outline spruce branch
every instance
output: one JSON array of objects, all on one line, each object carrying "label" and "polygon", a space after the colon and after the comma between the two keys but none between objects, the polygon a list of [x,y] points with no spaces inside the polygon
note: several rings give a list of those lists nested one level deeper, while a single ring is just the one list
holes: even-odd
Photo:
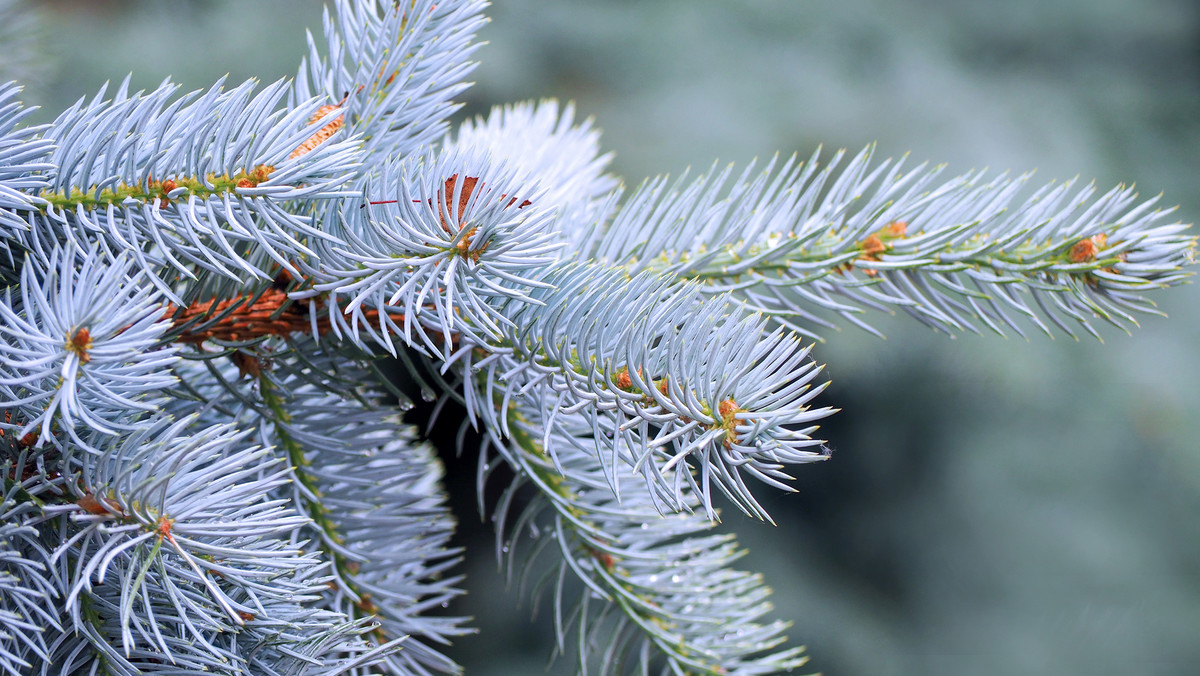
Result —
[{"label": "spruce branch", "polygon": [[811,423],[833,412],[829,408],[808,409],[808,403],[824,388],[809,385],[820,372],[796,337],[781,329],[768,334],[762,317],[746,313],[724,296],[704,299],[695,285],[681,285],[649,273],[627,279],[623,270],[563,265],[542,277],[546,289],[532,292],[535,303],[509,302],[505,307],[515,328],[502,341],[481,346],[492,354],[476,359],[471,353],[463,357],[465,369],[477,371],[485,397],[468,398],[469,408],[507,435],[505,420],[493,410],[498,399],[501,413],[513,399],[529,397],[536,387],[553,394],[556,409],[568,414],[583,411],[592,424],[597,454],[608,459],[615,475],[633,470],[642,474],[662,501],[658,509],[680,510],[690,503],[685,493],[694,492],[710,518],[717,517],[711,494],[716,487],[749,515],[770,519],[744,483],[745,474],[787,491],[785,466],[823,459],[829,454],[810,435],[817,429]]},{"label": "spruce branch", "polygon": [[[357,336],[362,332],[390,352],[395,353],[394,333],[402,337],[402,343],[448,359],[456,334],[466,333],[472,343],[499,336],[505,320],[494,308],[496,297],[528,298],[526,289],[541,285],[528,273],[550,263],[558,247],[550,235],[553,211],[537,207],[541,192],[512,167],[498,164],[478,150],[445,152],[384,167],[382,186],[391,197],[386,204],[344,208],[340,216],[349,244],[324,249],[321,268],[312,271],[315,278],[314,291],[324,293],[334,331],[364,348],[367,344]],[[392,322],[389,308],[402,308],[403,324]],[[372,309],[379,322],[374,327],[364,314]],[[340,296],[351,298],[344,305]]]},{"label": "spruce branch", "polygon": [[[224,85],[179,97],[169,80],[148,93],[104,88],[42,127],[25,127],[16,84],[0,86],[0,513],[0,670],[10,673],[456,674],[441,647],[469,630],[439,609],[460,594],[440,460],[393,409],[409,402],[372,361],[384,353],[400,359],[423,397],[457,401],[516,475],[496,510],[502,537],[519,489],[533,486],[533,506],[513,519],[510,560],[524,532],[536,535],[531,557],[554,557],[555,626],[561,652],[574,625],[581,671],[760,674],[799,667],[803,649],[784,647],[785,623],[766,619],[769,591],[758,576],[732,568],[743,552],[729,536],[710,534],[724,500],[754,517],[770,519],[746,479],[789,491],[791,466],[828,458],[815,424],[834,410],[815,401],[825,388],[805,340],[837,317],[865,327],[864,311],[900,309],[943,331],[1022,329],[1019,319],[1070,333],[1099,319],[1127,328],[1153,307],[1144,292],[1184,282],[1196,239],[1128,187],[1101,194],[1069,183],[1025,193],[1028,177],[942,176],[943,169],[874,161],[871,147],[848,160],[771,161],[764,170],[717,168],[695,180],[656,178],[625,196],[590,123],[552,102],[502,107],[447,134],[482,22],[481,0],[336,0],[294,83]],[[564,598],[572,576],[585,586],[577,605]]]},{"label": "spruce branch", "polygon": [[[356,636],[362,633],[337,613],[318,613],[301,605],[318,597],[326,582],[321,562],[274,536],[295,531],[305,520],[289,511],[286,500],[263,499],[284,477],[276,461],[256,462],[268,454],[265,448],[230,449],[244,434],[227,425],[196,429],[194,415],[174,422],[161,418],[115,440],[105,435],[99,452],[70,453],[59,465],[51,486],[37,473],[22,482],[38,538],[27,548],[52,575],[46,596],[54,615],[71,620],[48,636],[48,661],[38,663],[44,674],[74,664],[104,664],[119,673],[138,673],[149,665],[170,663],[181,669],[224,669],[239,673],[248,667],[247,657],[286,638],[288,657],[278,653],[272,661],[286,674],[294,657],[307,664],[322,662],[327,650],[372,653]],[[305,645],[324,646],[323,651],[304,657]],[[43,495],[41,500],[29,500],[29,491]],[[330,636],[340,636],[334,649],[329,646]],[[238,639],[248,651],[245,655],[237,648]]]},{"label": "spruce branch", "polygon": [[115,434],[139,426],[142,415],[157,408],[155,393],[174,381],[168,370],[175,357],[172,348],[155,349],[166,326],[157,312],[157,296],[144,271],[134,270],[130,255],[108,260],[97,247],[82,252],[69,244],[64,248],[55,248],[44,262],[32,257],[23,267],[18,297],[10,286],[0,305],[0,407],[10,419],[15,414],[24,425],[16,425],[7,419],[0,426],[21,439],[32,434],[36,445],[50,443],[57,429],[74,443],[89,447],[85,439],[93,433]]},{"label": "spruce branch", "polygon": [[[503,446],[495,446],[505,460],[521,470],[519,474],[539,489],[539,496],[516,521],[507,549],[511,562],[516,560],[517,537],[527,530],[533,539],[553,540],[561,557],[554,583],[554,612],[559,651],[563,651],[569,623],[577,623],[580,672],[595,664],[602,673],[653,673],[760,674],[790,670],[806,662],[802,648],[779,648],[787,622],[759,622],[771,609],[761,577],[729,568],[744,553],[729,535],[704,535],[715,523],[705,515],[682,513],[656,516],[655,499],[645,485],[625,473],[619,490],[612,489],[613,475],[596,463],[592,424],[579,414],[555,414],[552,397],[544,397],[541,405],[514,404],[508,411],[510,436]],[[572,575],[586,584],[582,597],[573,610],[565,604],[564,581]],[[518,481],[507,489],[510,496],[522,485]],[[549,521],[539,520],[538,511],[549,512]],[[688,507],[700,507],[694,496]],[[535,546],[530,557],[544,550]]]},{"label": "spruce branch", "polygon": [[274,343],[259,346],[265,357],[251,374],[238,363],[215,360],[211,355],[181,371],[181,377],[198,401],[215,401],[217,392],[229,392],[234,399],[217,417],[198,403],[178,409],[225,419],[232,417],[257,432],[260,441],[274,449],[277,461],[287,461],[290,484],[276,494],[307,515],[306,533],[329,566],[329,578],[317,605],[364,624],[365,637],[380,644],[401,641],[402,651],[381,656],[373,666],[385,665],[396,673],[454,673],[458,667],[434,647],[466,632],[462,618],[428,615],[461,593],[455,586],[461,578],[446,574],[460,559],[458,550],[447,547],[453,523],[438,486],[444,470],[428,447],[418,442],[412,428],[401,424],[379,403],[380,393],[361,386],[373,374],[346,353],[313,351],[314,342],[300,342],[287,346]]},{"label": "spruce branch", "polygon": [[[49,660],[49,650],[45,638],[46,631],[62,631],[58,615],[53,611],[56,591],[48,577],[45,563],[26,551],[40,540],[38,530],[32,523],[39,515],[38,506],[17,478],[24,472],[10,446],[3,454],[4,463],[0,470],[3,474],[4,489],[0,504],[0,669],[10,673],[32,668],[35,662]],[[0,439],[0,445],[7,443]]]},{"label": "spruce branch", "polygon": [[443,142],[444,151],[472,149],[485,151],[499,164],[510,166],[544,191],[538,198],[539,207],[556,209],[553,233],[565,245],[558,250],[561,257],[568,258],[579,250],[577,242],[593,228],[607,220],[620,194],[618,178],[604,173],[612,157],[612,153],[600,154],[599,131],[594,129],[590,119],[575,125],[575,110],[572,104],[560,107],[556,101],[546,100],[536,103],[521,103],[493,108],[487,117],[464,121],[452,136],[448,135]]},{"label": "spruce branch", "polygon": [[483,24],[483,0],[440,2],[432,0],[407,0],[395,2],[334,0],[332,14],[327,7],[323,21],[325,41],[321,44],[309,33],[309,54],[302,63],[294,85],[296,100],[318,99],[337,108],[347,134],[361,138],[366,162],[376,166],[389,157],[401,157],[421,152],[445,132],[447,119],[459,106],[452,100],[468,86],[462,81],[475,67],[468,59],[478,45],[471,43],[475,33]]},{"label": "spruce branch", "polygon": [[[328,607],[353,619],[362,618],[377,623],[369,635],[380,642],[404,638],[403,651],[384,660],[395,671],[454,673],[458,667],[430,644],[447,644],[450,637],[462,635],[464,618],[428,616],[424,612],[441,607],[462,592],[454,587],[461,577],[442,575],[460,561],[459,550],[447,547],[453,523],[437,485],[444,471],[428,447],[417,442],[413,429],[398,424],[380,407],[341,398],[313,386],[293,386],[272,406],[275,422],[272,429],[278,447],[291,452],[295,502],[308,506],[312,526],[332,566],[334,577],[325,598]],[[268,392],[269,372],[259,376],[259,391]]]},{"label": "spruce branch", "polygon": [[292,154],[330,115],[313,117],[319,105],[311,101],[280,111],[289,84],[281,80],[254,96],[252,81],[226,91],[221,82],[207,91],[170,100],[178,87],[167,81],[152,92],[129,94],[126,80],[108,100],[105,87],[87,103],[82,100],[49,125],[42,138],[55,145],[47,159],[55,169],[47,172],[49,185],[32,198],[41,208],[28,218],[28,232],[18,233],[21,248],[36,252],[51,251],[57,241],[95,242],[115,255],[128,250],[144,269],[155,273],[151,280],[173,302],[184,303],[188,286],[169,283],[176,278],[199,280],[201,271],[236,280],[271,278],[268,269],[276,266],[295,271],[292,260],[312,253],[306,241],[327,236],[313,225],[304,204],[341,196],[359,161],[358,143],[333,139],[302,155]]},{"label": "spruce branch", "polygon": [[0,255],[0,279],[8,284],[15,280],[14,272],[19,268],[13,259],[12,242],[19,239],[19,233],[29,231],[29,225],[19,214],[34,210],[38,203],[35,193],[46,188],[50,184],[43,174],[55,167],[47,159],[54,145],[51,141],[42,137],[46,127],[32,126],[20,126],[21,121],[34,110],[24,107],[16,98],[22,89],[14,81],[0,85]]},{"label": "spruce branch", "polygon": [[1098,318],[1128,331],[1138,313],[1156,313],[1144,292],[1178,284],[1190,275],[1182,270],[1194,260],[1195,239],[1180,222],[1167,222],[1172,210],[1155,209],[1156,198],[1139,202],[1133,188],[1121,186],[1099,196],[1094,186],[1075,189],[1072,182],[1048,185],[1023,198],[1030,176],[986,178],[981,171],[942,181],[943,167],[902,169],[902,162],[884,161],[873,165],[873,149],[868,147],[839,168],[844,152],[838,152],[822,170],[816,153],[805,163],[790,160],[756,173],[751,166],[734,178],[732,166],[691,181],[660,178],[646,183],[630,198],[607,229],[597,233],[584,250],[596,258],[637,271],[645,269],[702,282],[713,293],[734,292],[750,307],[770,313],[795,330],[816,337],[815,326],[833,327],[826,317],[834,315],[874,332],[859,316],[865,309],[899,309],[944,332],[978,331],[975,321],[1002,335],[1007,327],[1023,336],[1020,317],[1049,334],[1050,324],[1075,337],[1074,325],[1098,337],[1090,321]]}]

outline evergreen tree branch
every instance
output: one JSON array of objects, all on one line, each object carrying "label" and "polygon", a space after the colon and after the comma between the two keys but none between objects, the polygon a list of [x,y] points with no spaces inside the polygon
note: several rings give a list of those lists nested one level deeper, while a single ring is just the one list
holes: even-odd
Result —
[{"label": "evergreen tree branch", "polygon": [[26,213],[35,210],[39,203],[35,193],[48,187],[49,182],[43,175],[54,168],[54,164],[47,160],[53,146],[52,142],[42,137],[45,126],[20,126],[21,121],[35,109],[23,107],[16,98],[22,90],[16,83],[10,82],[0,85],[0,281],[8,285],[17,279],[18,266],[12,247],[30,227],[24,217]]},{"label": "evergreen tree branch", "polygon": [[[348,231],[362,234],[352,240],[355,248],[328,251],[313,290],[323,293],[334,333],[367,350],[370,344],[362,336],[394,353],[396,341],[442,358],[444,370],[461,361],[466,373],[484,368],[489,390],[502,388],[505,401],[548,379],[559,393],[563,411],[592,406],[601,417],[613,416],[621,432],[637,426],[646,442],[631,461],[671,504],[680,505],[684,489],[697,489],[708,514],[715,514],[710,491],[714,484],[746,512],[768,519],[743,482],[742,472],[786,489],[784,465],[823,458],[810,423],[831,411],[809,411],[807,404],[819,391],[807,387],[816,371],[793,335],[765,332],[763,323],[720,297],[702,303],[698,287],[649,273],[628,279],[626,270],[596,266],[552,265],[556,245],[548,234],[554,209],[537,206],[550,189],[516,193],[515,188],[525,177],[518,168],[455,150],[391,167],[385,176],[398,198],[380,210],[351,209],[343,213]],[[502,427],[490,397],[477,404],[466,388],[468,411]],[[705,467],[700,484],[673,469],[692,456]],[[375,309],[379,324],[368,323],[362,309]],[[403,323],[395,322],[389,308],[402,308]],[[342,308],[338,296],[352,299]]]},{"label": "evergreen tree branch", "polygon": [[320,45],[309,33],[309,54],[302,64],[295,82],[295,95],[298,100],[320,99],[338,109],[346,133],[362,139],[366,163],[377,165],[389,157],[400,157],[419,152],[444,133],[447,118],[459,107],[452,100],[469,86],[462,81],[475,67],[468,59],[477,46],[470,41],[485,21],[481,12],[486,3],[481,0],[438,2],[431,0],[408,0],[389,2],[382,0],[334,0],[332,14],[327,7],[324,17],[324,44]]},{"label": "evergreen tree branch", "polygon": [[48,186],[28,198],[40,207],[26,216],[26,228],[14,232],[21,250],[48,253],[61,241],[76,241],[82,249],[95,244],[112,253],[130,252],[162,293],[176,303],[183,303],[187,286],[174,283],[179,278],[195,280],[207,272],[235,280],[272,278],[268,270],[274,266],[295,271],[292,260],[312,252],[306,241],[327,236],[304,212],[305,203],[341,196],[360,159],[358,142],[331,140],[302,155],[292,154],[326,119],[313,118],[317,103],[298,104],[291,110],[276,110],[287,94],[287,83],[281,81],[254,95],[252,81],[226,91],[220,82],[205,93],[192,94],[170,101],[177,88],[168,81],[150,93],[128,94],[125,83],[106,101],[104,88],[88,103],[81,101],[48,126],[41,138],[55,145],[46,160],[54,167],[46,172]]},{"label": "evergreen tree branch", "polygon": [[493,108],[488,117],[464,121],[455,135],[446,137],[442,142],[443,152],[485,149],[496,163],[511,167],[528,178],[528,184],[539,186],[543,191],[538,197],[539,207],[555,209],[554,236],[564,243],[558,254],[565,261],[579,255],[578,241],[597,225],[606,221],[620,196],[619,179],[604,173],[613,155],[600,153],[599,131],[593,128],[591,119],[575,124],[575,106],[568,104],[560,108],[556,101],[545,100],[537,103],[523,103]]},{"label": "evergreen tree branch", "polygon": [[586,250],[596,258],[625,266],[634,274],[643,268],[702,282],[713,293],[734,292],[749,306],[771,314],[794,329],[815,337],[814,326],[832,326],[825,317],[835,315],[873,331],[859,316],[865,310],[898,308],[932,327],[948,331],[977,331],[976,320],[1002,335],[1006,327],[1024,335],[1013,314],[1050,333],[1048,322],[1074,337],[1073,323],[1095,335],[1089,320],[1102,319],[1123,329],[1136,324],[1135,313],[1155,312],[1143,292],[1178,284],[1189,276],[1181,269],[1195,259],[1195,240],[1182,224],[1164,222],[1171,212],[1153,209],[1157,198],[1138,203],[1133,188],[1118,187],[1098,197],[1093,185],[1074,191],[1072,182],[1046,186],[1024,199],[1020,198],[1029,176],[986,180],[980,171],[938,183],[943,168],[901,170],[901,164],[885,161],[872,167],[872,148],[867,148],[838,170],[843,153],[836,154],[825,169],[818,169],[816,153],[806,164],[792,160],[754,175],[751,166],[734,179],[731,167],[691,181],[655,179],[635,193],[605,230],[595,232]]},{"label": "evergreen tree branch", "polygon": [[[33,434],[35,444],[54,443],[55,429],[74,443],[88,447],[87,437],[97,433],[113,435],[137,427],[142,416],[158,407],[157,391],[173,382],[168,369],[175,358],[173,348],[156,349],[167,324],[158,319],[157,296],[144,273],[134,270],[130,255],[110,261],[97,248],[81,251],[71,245],[53,250],[44,262],[32,257],[23,268],[18,297],[9,286],[0,306],[0,409],[8,412],[0,427],[20,438]],[[10,420],[15,415],[25,424],[17,428]]]},{"label": "evergreen tree branch", "polygon": [[[625,475],[617,492],[611,488],[612,474],[602,466],[593,452],[592,425],[581,416],[552,414],[552,406],[540,409],[522,402],[508,409],[510,438],[497,447],[503,457],[539,489],[540,499],[531,503],[530,512],[549,511],[552,520],[534,536],[554,539],[561,557],[555,589],[555,618],[560,651],[570,621],[578,623],[581,672],[596,662],[603,673],[619,673],[631,669],[644,674],[661,668],[663,673],[760,674],[789,670],[805,663],[801,648],[779,649],[787,623],[759,621],[771,608],[759,576],[729,569],[743,553],[729,535],[703,535],[714,523],[704,516],[682,513],[655,516],[655,500],[645,486]],[[571,573],[586,584],[582,599],[573,612],[565,608],[563,582]],[[517,524],[536,523],[536,517],[525,513]],[[515,555],[518,525],[507,548]],[[541,443],[546,438],[556,449],[552,451]]]},{"label": "evergreen tree branch", "polygon": [[[284,346],[275,342],[259,346],[256,366],[207,359],[180,372],[200,401],[214,401],[224,391],[240,404],[225,408],[216,419],[234,418],[259,431],[260,439],[289,464],[290,487],[279,495],[308,515],[307,531],[329,567],[330,579],[318,605],[364,625],[366,636],[382,644],[402,640],[402,651],[382,656],[373,666],[385,665],[396,673],[458,673],[459,667],[433,647],[465,632],[463,618],[429,615],[462,592],[454,587],[461,578],[446,574],[460,559],[459,550],[447,547],[453,524],[438,486],[444,470],[427,446],[417,443],[413,429],[398,423],[378,402],[379,394],[363,388],[369,373],[346,354],[314,352],[315,342],[302,341]],[[195,405],[182,410],[203,411]]]},{"label": "evergreen tree branch", "polygon": [[[505,335],[503,341],[482,346],[489,354],[480,359],[460,348],[465,369],[476,372],[488,396],[467,403],[495,428],[505,429],[491,402],[526,398],[539,387],[553,393],[555,408],[566,414],[583,411],[593,426],[596,453],[613,459],[612,472],[639,471],[661,500],[659,509],[684,509],[693,491],[711,519],[717,516],[711,493],[715,487],[749,515],[769,519],[744,482],[747,475],[788,491],[785,466],[825,459],[829,454],[811,435],[817,428],[811,423],[833,412],[829,408],[809,409],[808,404],[823,388],[809,385],[820,372],[796,337],[782,330],[767,333],[762,317],[746,313],[723,297],[703,299],[694,285],[680,285],[648,273],[627,280],[623,271],[590,267],[564,266],[543,276],[548,288],[531,292],[536,303],[510,302],[504,309],[517,329]],[[694,460],[700,476],[696,478],[687,460]]]},{"label": "evergreen tree branch", "polygon": [[[61,631],[62,626],[54,609],[57,592],[47,577],[47,566],[35,556],[25,554],[38,539],[38,529],[30,523],[40,515],[36,499],[32,498],[18,479],[24,473],[10,439],[2,457],[3,495],[0,499],[0,671],[14,673],[32,668],[35,662],[49,660],[49,651],[45,638],[46,631]],[[6,439],[0,439],[0,448],[6,445]]]},{"label": "evergreen tree branch", "polygon": [[[425,397],[457,398],[518,476],[497,510],[503,524],[523,482],[535,485],[539,496],[512,532],[549,526],[534,548],[558,554],[555,609],[560,650],[572,621],[578,626],[581,669],[760,674],[802,665],[802,650],[782,647],[784,623],[763,620],[768,592],[757,576],[731,569],[741,551],[729,537],[706,534],[719,516],[717,492],[748,514],[770,519],[748,487],[747,476],[788,491],[789,466],[826,458],[815,423],[832,409],[814,406],[820,370],[801,341],[837,316],[869,328],[859,315],[898,307],[942,331],[1022,329],[1018,318],[1071,333],[1099,318],[1124,327],[1153,308],[1144,292],[1185,281],[1196,239],[1126,187],[1102,195],[1064,183],[1023,196],[1026,180],[972,173],[944,182],[941,169],[873,162],[871,148],[840,165],[772,161],[764,171],[714,170],[695,181],[655,179],[624,198],[589,123],[551,102],[503,107],[443,138],[482,23],[482,0],[337,0],[295,83],[212,88],[178,98],[169,81],[148,93],[100,90],[43,127],[26,127],[16,85],[0,86],[0,514],[0,671],[53,673],[422,674],[459,670],[439,647],[467,630],[436,610],[459,594],[440,463],[391,412],[370,355],[381,350],[406,360]],[[563,597],[572,575],[587,588],[573,611]]]}]

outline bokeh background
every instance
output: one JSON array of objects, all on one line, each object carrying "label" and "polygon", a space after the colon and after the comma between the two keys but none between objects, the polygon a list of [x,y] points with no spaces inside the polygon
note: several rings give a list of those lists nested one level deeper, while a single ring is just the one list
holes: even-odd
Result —
[{"label": "bokeh background", "polygon": [[[1200,664],[1200,286],[1157,294],[1167,319],[1149,316],[1132,336],[1102,327],[1105,342],[936,335],[903,318],[877,317],[886,341],[846,328],[816,348],[833,382],[822,402],[843,408],[822,430],[836,451],[830,461],[798,470],[798,493],[770,499],[775,528],[725,512],[750,552],[743,565],[762,571],[776,591],[777,614],[795,620],[791,639],[809,646],[811,671],[841,675],[1198,674]],[[603,129],[615,170],[633,186],[645,176],[727,161],[878,143],[880,154],[948,164],[955,173],[986,166],[998,171],[1038,170],[1037,181],[1095,178],[1102,188],[1133,181],[1191,222],[1200,214],[1200,5],[1190,0],[793,0],[726,1],[501,0],[492,8],[464,116],[507,101],[550,97],[573,101]],[[131,71],[135,86],[152,87],[169,75],[189,89],[208,86],[216,77],[273,79],[294,73],[308,26],[320,26],[318,0],[48,0],[36,3],[35,59],[19,63],[15,52],[0,52],[0,70],[19,65],[29,75],[29,97],[51,113]],[[543,674],[552,636],[546,607],[532,622],[530,604],[507,589],[491,555],[491,534],[473,510],[473,462],[449,457],[451,488],[463,525],[460,543],[468,549],[468,595],[454,611],[474,615],[480,634],[460,640],[452,652],[471,674]],[[559,660],[546,673],[572,673],[572,662]]]}]

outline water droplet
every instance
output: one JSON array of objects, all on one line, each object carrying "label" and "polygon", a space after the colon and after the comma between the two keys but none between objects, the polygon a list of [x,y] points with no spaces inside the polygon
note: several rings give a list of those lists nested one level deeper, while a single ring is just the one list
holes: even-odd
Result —
[{"label": "water droplet", "polygon": [[448,608],[448,602],[442,602],[441,605],[442,608]]},{"label": "water droplet", "polygon": [[681,579],[681,577],[677,574],[673,575],[672,575],[670,579],[672,583],[679,583]]},{"label": "water droplet", "polygon": [[507,553],[510,549],[511,548],[507,545],[504,545],[502,548],[502,552]]}]

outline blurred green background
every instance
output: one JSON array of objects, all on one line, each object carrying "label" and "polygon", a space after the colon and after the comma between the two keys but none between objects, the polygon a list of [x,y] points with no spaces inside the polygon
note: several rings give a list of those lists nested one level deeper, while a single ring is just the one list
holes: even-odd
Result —
[{"label": "blurred green background", "polygon": [[[843,409],[822,430],[836,451],[830,462],[798,469],[799,493],[770,499],[777,528],[725,513],[750,552],[743,565],[762,571],[776,592],[777,615],[795,620],[791,638],[810,647],[812,671],[839,675],[1200,674],[1200,416],[1200,288],[1192,286],[1156,294],[1169,319],[1148,317],[1132,336],[1102,326],[1104,342],[936,335],[903,318],[877,317],[883,342],[847,327],[815,350],[833,382],[821,401]],[[1105,188],[1133,181],[1193,222],[1200,213],[1200,6],[1191,0],[762,0],[757,2],[505,0],[492,7],[465,115],[511,100],[551,97],[573,101],[604,130],[605,147],[616,152],[613,168],[633,186],[647,175],[773,155],[878,143],[880,154],[948,164],[955,174],[977,167],[1019,172],[1037,168],[1037,182],[1080,176]],[[320,27],[317,0],[56,0],[34,3],[41,17],[29,97],[53,112],[132,70],[135,85],[150,88],[169,75],[190,89],[208,86],[215,77],[274,79],[295,73],[307,26]],[[552,636],[546,607],[532,623],[530,605],[507,590],[491,556],[491,537],[472,510],[473,463],[450,458],[471,591],[456,610],[474,615],[481,634],[460,640],[452,653],[473,674],[542,674]],[[573,664],[559,660],[547,673],[571,673]]]}]

